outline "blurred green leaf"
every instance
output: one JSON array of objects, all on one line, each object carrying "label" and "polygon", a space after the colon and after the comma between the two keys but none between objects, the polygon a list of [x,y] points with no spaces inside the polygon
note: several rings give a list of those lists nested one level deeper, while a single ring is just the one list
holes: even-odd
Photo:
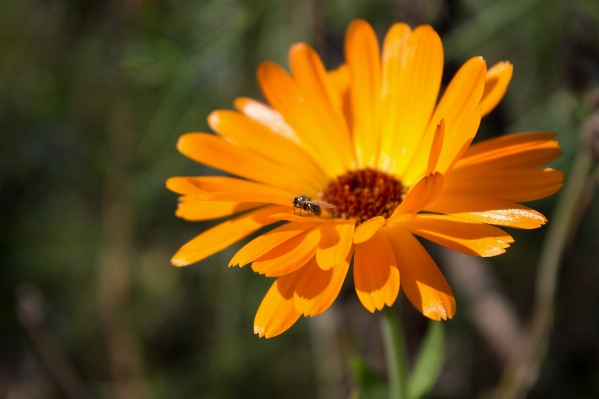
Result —
[{"label": "blurred green leaf", "polygon": [[362,399],[379,398],[388,397],[386,380],[376,373],[364,360],[359,354],[353,354],[350,359],[349,364],[352,377],[357,387],[350,397],[353,399]]},{"label": "blurred green leaf", "polygon": [[431,321],[415,363],[414,369],[408,381],[408,398],[413,399],[425,398],[434,386],[441,371],[444,359],[445,351],[444,346],[445,336],[443,323]]},{"label": "blurred green leaf", "polygon": [[477,45],[483,43],[502,29],[524,16],[544,0],[504,0],[496,2],[477,13],[472,19],[453,30],[448,35],[443,38],[444,47],[446,55],[446,59],[452,61],[462,57],[467,57]]}]

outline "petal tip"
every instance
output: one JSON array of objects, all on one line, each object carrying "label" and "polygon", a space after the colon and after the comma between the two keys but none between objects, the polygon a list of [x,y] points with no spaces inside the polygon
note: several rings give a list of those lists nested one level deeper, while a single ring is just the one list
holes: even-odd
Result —
[{"label": "petal tip", "polygon": [[303,42],[299,42],[294,44],[290,47],[289,53],[292,54],[296,52],[303,51],[304,51],[310,48],[310,47],[307,43]]},{"label": "petal tip", "polygon": [[452,306],[446,306],[450,304],[447,304],[440,301],[429,302],[423,309],[423,314],[430,319],[438,321],[452,319],[455,314],[455,300],[453,300]]},{"label": "petal tip", "polygon": [[190,263],[184,258],[176,257],[176,256],[171,259],[171,263],[173,266],[180,267],[189,265]]},{"label": "petal tip", "polygon": [[212,130],[216,131],[220,120],[219,114],[219,110],[214,110],[208,115],[207,120],[208,124]]},{"label": "petal tip", "polygon": [[259,336],[259,338],[265,337],[265,335],[267,340],[270,337],[266,335],[264,325],[255,325],[254,328],[254,334],[258,334]]}]

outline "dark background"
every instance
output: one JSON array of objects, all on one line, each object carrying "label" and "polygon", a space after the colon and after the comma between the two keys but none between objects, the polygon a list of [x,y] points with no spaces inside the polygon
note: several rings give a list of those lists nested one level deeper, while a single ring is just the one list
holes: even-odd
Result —
[{"label": "dark background", "polygon": [[[479,139],[520,131],[555,131],[565,154],[552,166],[568,172],[579,144],[579,126],[593,110],[592,89],[599,87],[599,2],[595,0],[290,0],[113,0],[0,0],[0,398],[331,398],[357,395],[359,364],[367,364],[370,381],[379,381],[385,371],[377,317],[361,307],[349,281],[332,310],[314,319],[301,318],[291,330],[271,340],[260,339],[251,331],[254,314],[271,281],[244,270],[225,268],[239,244],[187,268],[170,267],[169,258],[185,242],[214,223],[188,223],[175,217],[176,197],[163,186],[169,176],[213,173],[179,154],[174,146],[181,133],[208,130],[206,118],[211,110],[231,107],[237,96],[261,97],[254,75],[258,63],[271,59],[287,67],[286,50],[297,40],[313,44],[331,70],[342,62],[344,31],[354,18],[368,19],[381,39],[392,23],[431,24],[443,38],[446,62],[444,84],[469,57],[482,54],[489,66],[504,59],[514,63],[514,76],[503,102],[482,122]],[[529,398],[599,398],[599,270],[597,230],[599,205],[592,198],[567,249],[559,278],[555,325],[545,360]],[[500,378],[507,357],[477,325],[476,298],[463,293],[444,252],[430,247],[456,292],[459,313],[446,325],[448,357],[432,398],[490,398]],[[547,228],[531,231],[508,231],[517,240],[506,254],[478,264],[522,329],[530,318],[538,257]],[[406,331],[409,353],[416,353],[427,322],[400,294],[399,307]],[[551,218],[556,196],[530,205]]]}]

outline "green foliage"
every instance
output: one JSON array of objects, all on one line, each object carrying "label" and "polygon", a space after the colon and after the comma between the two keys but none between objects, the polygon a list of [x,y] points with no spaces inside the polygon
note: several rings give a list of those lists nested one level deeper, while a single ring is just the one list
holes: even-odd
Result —
[{"label": "green foliage", "polygon": [[377,374],[364,360],[360,355],[355,354],[351,356],[349,363],[352,379],[356,386],[351,397],[353,399],[365,399],[387,397],[388,395],[386,379]]},{"label": "green foliage", "polygon": [[426,333],[415,361],[415,363],[408,382],[408,399],[421,399],[427,397],[436,383],[442,368],[445,355],[445,340],[444,325],[440,322],[430,321]]}]

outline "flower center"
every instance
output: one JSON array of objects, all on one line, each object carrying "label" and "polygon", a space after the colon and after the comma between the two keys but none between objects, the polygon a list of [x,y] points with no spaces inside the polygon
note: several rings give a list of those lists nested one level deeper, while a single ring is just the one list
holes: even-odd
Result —
[{"label": "flower center", "polygon": [[332,180],[324,190],[322,196],[322,200],[336,206],[330,212],[334,218],[356,219],[358,224],[377,216],[389,217],[402,201],[405,194],[404,188],[399,180],[382,172],[372,169],[365,169],[356,171],[350,171]]}]

